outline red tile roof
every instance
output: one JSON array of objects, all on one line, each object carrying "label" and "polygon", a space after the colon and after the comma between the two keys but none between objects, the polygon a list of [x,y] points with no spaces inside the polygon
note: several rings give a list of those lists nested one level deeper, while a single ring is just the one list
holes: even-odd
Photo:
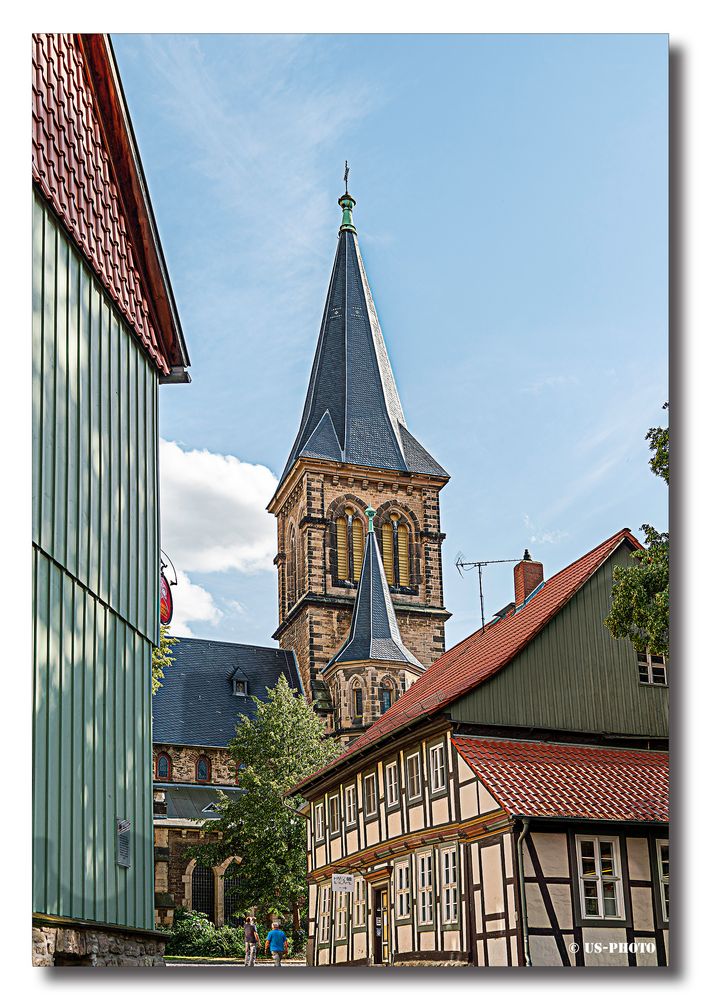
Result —
[{"label": "red tile roof", "polygon": [[628,528],[624,528],[545,582],[521,608],[475,632],[440,656],[376,722],[330,765],[301,782],[299,787],[334,767],[342,760],[354,756],[383,737],[423,717],[434,714],[491,677],[504,667],[535,637],[621,544],[627,543],[637,549],[643,548]]},{"label": "red tile roof", "polygon": [[461,755],[503,808],[513,816],[578,819],[626,822],[668,822],[668,754],[663,752],[466,737],[454,737],[453,742]]},{"label": "red tile roof", "polygon": [[[169,373],[171,365],[189,365],[166,273],[148,263],[159,251],[152,245],[158,234],[146,232],[150,225],[145,220],[150,211],[142,191],[138,207],[131,212],[124,209],[135,182],[132,176],[140,167],[131,148],[116,167],[109,145],[128,147],[130,127],[124,109],[118,108],[117,82],[110,66],[106,40],[101,35],[39,34],[33,36],[33,126],[32,177],[83,253],[155,365],[164,375]],[[86,60],[88,51],[99,70],[99,79],[92,79]],[[109,112],[112,116],[109,134],[104,123]],[[97,97],[99,86],[111,95]]]}]

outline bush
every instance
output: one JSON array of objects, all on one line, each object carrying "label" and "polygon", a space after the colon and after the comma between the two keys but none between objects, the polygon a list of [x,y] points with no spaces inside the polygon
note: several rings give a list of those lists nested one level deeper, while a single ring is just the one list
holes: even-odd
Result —
[{"label": "bush", "polygon": [[206,914],[181,908],[175,910],[173,927],[170,932],[165,951],[166,955],[173,955],[197,957],[224,957],[243,958],[245,953],[243,928],[228,926],[217,928],[209,920]]}]

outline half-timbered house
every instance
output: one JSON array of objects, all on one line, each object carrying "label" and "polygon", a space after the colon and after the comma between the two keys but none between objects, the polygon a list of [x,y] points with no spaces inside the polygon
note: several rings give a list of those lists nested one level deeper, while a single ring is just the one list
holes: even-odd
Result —
[{"label": "half-timbered house", "polygon": [[[515,600],[492,621],[447,652],[417,678],[407,691],[333,762],[296,786],[308,801],[309,923],[308,961],[315,965],[454,961],[474,965],[666,965],[668,952],[669,862],[667,796],[668,695],[666,662],[612,638],[603,624],[609,606],[614,566],[627,564],[639,543],[625,528],[545,582],[542,565],[526,557],[514,568]],[[353,874],[353,892],[334,891],[333,874]]]}]

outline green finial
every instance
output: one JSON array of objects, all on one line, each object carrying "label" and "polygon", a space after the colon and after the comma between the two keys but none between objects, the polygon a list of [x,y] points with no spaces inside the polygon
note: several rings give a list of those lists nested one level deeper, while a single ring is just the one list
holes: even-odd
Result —
[{"label": "green finial", "polygon": [[373,522],[375,516],[377,512],[370,505],[365,511],[366,515],[368,518],[368,533],[374,533],[374,529]]},{"label": "green finial", "polygon": [[343,213],[341,226],[339,232],[347,231],[357,233],[353,224],[352,211],[356,203],[348,191],[348,178],[349,172],[348,161],[346,161],[344,174],[345,192],[338,201]]}]

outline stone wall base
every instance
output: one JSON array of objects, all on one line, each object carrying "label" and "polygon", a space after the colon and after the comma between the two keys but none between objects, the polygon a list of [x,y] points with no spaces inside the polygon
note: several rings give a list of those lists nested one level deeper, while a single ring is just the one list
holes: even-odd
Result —
[{"label": "stone wall base", "polygon": [[32,930],[32,964],[39,967],[56,966],[137,966],[141,967],[164,966],[165,941],[158,935],[141,933],[137,930],[120,929],[110,926],[75,924],[64,926],[53,924],[45,925],[35,921]]}]

